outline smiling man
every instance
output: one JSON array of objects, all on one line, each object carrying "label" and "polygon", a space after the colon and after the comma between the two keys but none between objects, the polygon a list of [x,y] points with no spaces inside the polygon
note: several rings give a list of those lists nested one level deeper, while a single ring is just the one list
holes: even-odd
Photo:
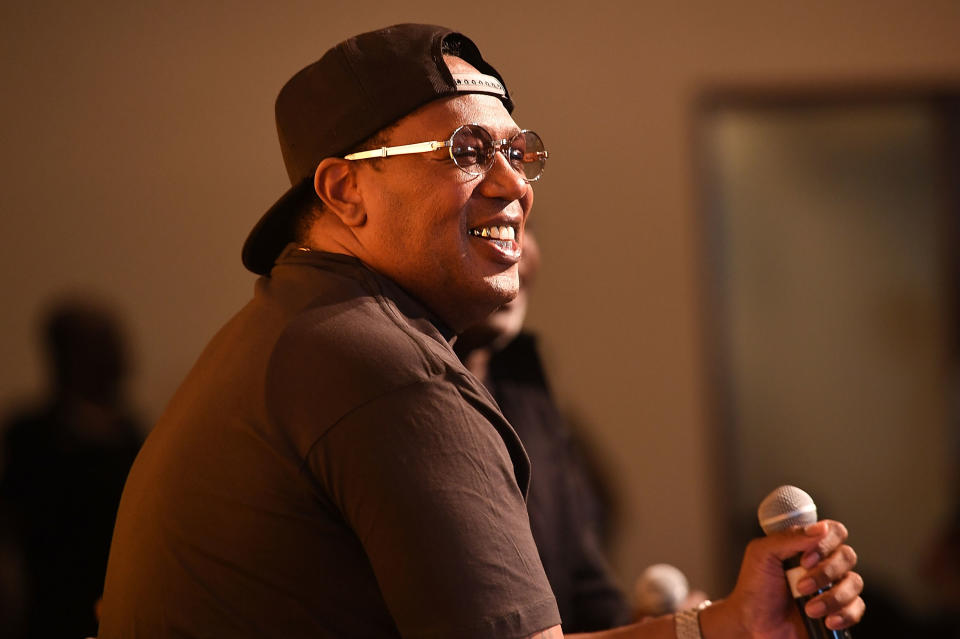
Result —
[{"label": "smiling man", "polygon": [[[280,92],[276,107],[281,146],[293,187],[262,217],[244,244],[243,264],[259,275],[253,300],[212,339],[149,437],[129,476],[118,516],[107,574],[100,637],[486,637],[502,639],[561,635],[559,614],[530,533],[525,503],[530,467],[520,442],[483,385],[465,370],[450,347],[452,336],[516,296],[524,227],[548,155],[538,134],[519,128],[510,115],[513,104],[503,80],[468,37],[431,25],[399,25],[347,39],[293,77]],[[743,585],[702,619],[715,636],[749,636],[745,632],[795,627],[782,577],[770,572],[778,557],[805,551],[815,585],[838,584],[817,599],[840,625],[854,623],[862,612],[858,579],[842,525],[824,522],[813,529],[758,542],[745,560]],[[674,619],[666,618],[628,630],[647,637],[674,637]]]}]

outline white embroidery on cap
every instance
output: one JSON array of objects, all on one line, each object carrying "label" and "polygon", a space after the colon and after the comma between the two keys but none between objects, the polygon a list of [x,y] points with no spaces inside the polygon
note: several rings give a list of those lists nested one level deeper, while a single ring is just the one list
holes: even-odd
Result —
[{"label": "white embroidery on cap", "polygon": [[489,75],[476,73],[452,73],[458,91],[481,92],[489,93],[505,97],[507,92],[501,82],[494,77]]}]

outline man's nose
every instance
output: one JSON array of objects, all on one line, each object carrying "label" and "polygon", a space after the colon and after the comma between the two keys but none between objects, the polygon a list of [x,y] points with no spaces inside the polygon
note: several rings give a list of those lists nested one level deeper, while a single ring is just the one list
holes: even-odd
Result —
[{"label": "man's nose", "polygon": [[482,194],[487,197],[494,197],[509,200],[517,200],[523,197],[530,187],[520,174],[509,162],[506,155],[501,147],[494,155],[493,164],[485,173],[480,188]]}]

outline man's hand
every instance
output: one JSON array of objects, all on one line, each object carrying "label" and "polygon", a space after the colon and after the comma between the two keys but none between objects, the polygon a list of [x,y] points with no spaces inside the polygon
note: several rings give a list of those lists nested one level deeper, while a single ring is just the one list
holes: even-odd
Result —
[{"label": "man's hand", "polygon": [[[805,596],[830,585],[829,589],[807,602],[806,613],[811,618],[826,618],[826,626],[832,629],[846,628],[858,622],[864,614],[865,605],[860,596],[863,586],[862,578],[852,570],[856,563],[856,553],[846,544],[847,530],[840,522],[825,520],[807,527],[774,534],[752,541],[747,547],[736,586],[730,596],[703,610],[700,614],[700,624],[704,639],[808,639],[802,617],[787,586],[782,561],[799,554],[806,572],[797,585]],[[666,615],[626,627],[581,635],[570,635],[586,639],[675,639],[673,615]],[[535,637],[560,637],[559,627],[554,627]]]},{"label": "man's hand", "polygon": [[733,613],[746,636],[783,639],[805,636],[802,619],[787,587],[781,561],[802,552],[801,564],[808,572],[798,583],[800,594],[809,595],[832,584],[828,590],[807,602],[805,610],[810,618],[823,618],[829,629],[846,628],[858,622],[864,614],[865,604],[860,597],[864,580],[852,570],[857,560],[854,550],[845,543],[848,533],[840,522],[824,520],[801,529],[777,533],[751,542],[746,549],[736,587],[724,604],[728,626]]}]

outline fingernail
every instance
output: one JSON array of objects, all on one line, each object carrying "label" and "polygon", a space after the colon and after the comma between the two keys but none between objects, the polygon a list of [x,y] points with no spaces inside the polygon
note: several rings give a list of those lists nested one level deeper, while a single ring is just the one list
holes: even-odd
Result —
[{"label": "fingernail", "polygon": [[805,568],[809,569],[815,566],[820,560],[819,553],[815,552],[811,552],[804,555],[801,560],[801,565]]},{"label": "fingernail", "polygon": [[825,624],[831,629],[838,629],[842,625],[844,620],[841,615],[832,615],[825,620]]},{"label": "fingernail", "polygon": [[811,578],[805,578],[797,583],[797,589],[801,594],[806,595],[813,594],[817,589],[815,581]]},{"label": "fingernail", "polygon": [[805,608],[807,615],[811,617],[818,618],[825,614],[826,610],[826,604],[822,601],[815,601],[808,604]]}]

